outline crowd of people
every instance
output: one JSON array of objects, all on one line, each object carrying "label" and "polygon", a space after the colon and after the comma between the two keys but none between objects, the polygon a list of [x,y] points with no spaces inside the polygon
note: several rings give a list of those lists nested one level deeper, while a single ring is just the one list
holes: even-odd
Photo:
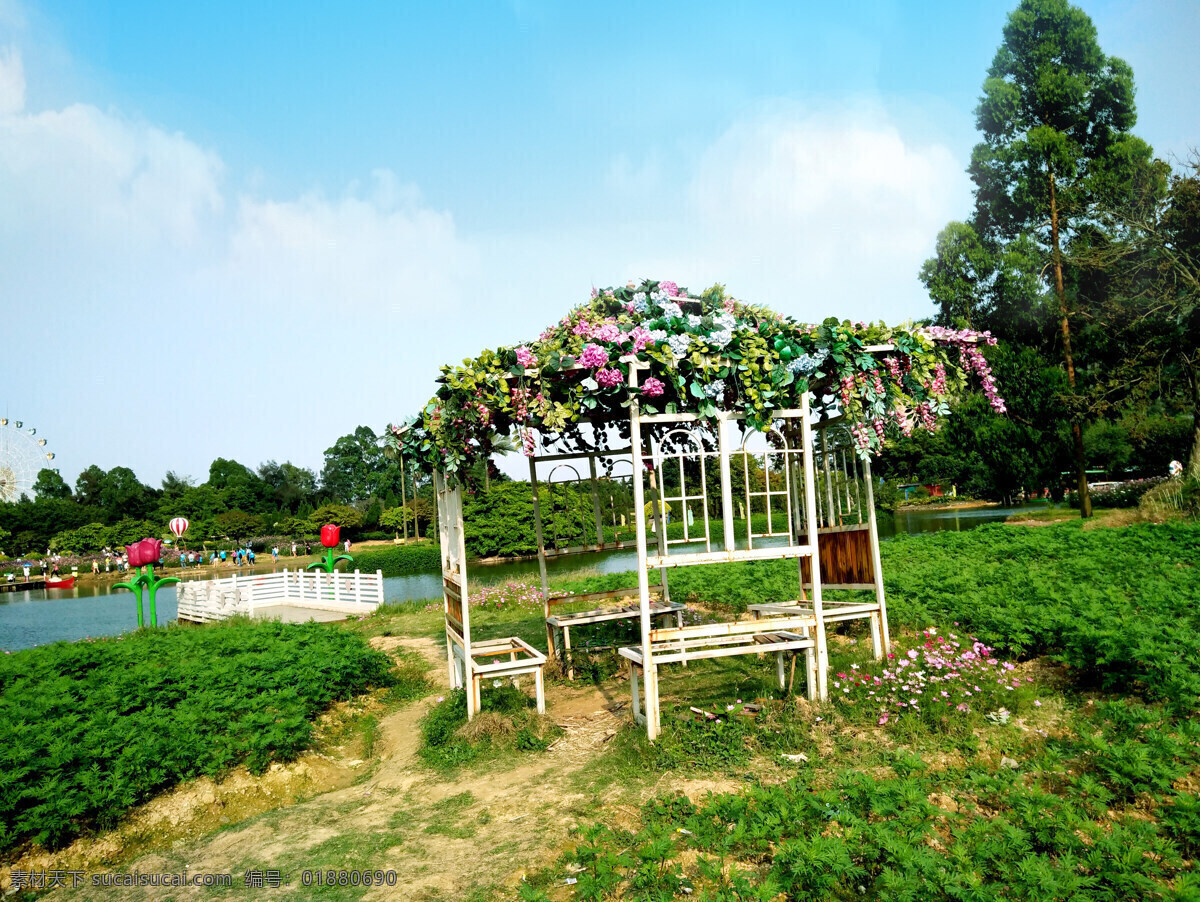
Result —
[{"label": "crowd of people", "polygon": [[[234,549],[214,551],[210,553],[180,549],[169,559],[173,563],[177,559],[179,566],[184,569],[200,567],[206,563],[214,567],[222,566],[242,568],[254,565],[256,561],[255,551],[248,546]],[[48,553],[44,559],[14,561],[17,569],[2,576],[11,583],[22,574],[26,582],[30,581],[35,569],[41,569],[40,578],[58,577],[60,573],[60,555]],[[115,571],[120,574],[130,569],[126,553],[105,549],[102,555],[92,556],[90,563],[91,573],[97,576]],[[290,549],[292,557],[312,555],[312,544],[308,541],[292,541]],[[78,575],[79,566],[87,566],[87,559],[70,558],[72,575]],[[276,545],[269,549],[274,562],[279,562],[280,548]],[[346,551],[350,550],[351,542],[347,540],[343,543]]]}]

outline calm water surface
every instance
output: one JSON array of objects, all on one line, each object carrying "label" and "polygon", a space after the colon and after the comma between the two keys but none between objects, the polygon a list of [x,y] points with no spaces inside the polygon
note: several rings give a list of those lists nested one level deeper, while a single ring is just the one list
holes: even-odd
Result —
[{"label": "calm water surface", "polygon": [[[0,594],[0,650],[12,651],[52,642],[118,634],[136,628],[136,603],[128,590],[113,590],[111,585],[94,585],[65,590],[31,590]],[[985,523],[1002,521],[1019,510],[1043,510],[1046,505],[1030,505],[1022,507],[904,511],[879,521],[881,537],[887,538],[897,534],[970,529]],[[601,573],[625,572],[636,568],[636,551],[627,550],[576,555],[547,563],[551,575],[583,570]],[[385,578],[385,596],[388,601],[440,598],[440,573]],[[470,578],[477,583],[491,584],[538,575],[537,560],[499,564],[477,565],[471,568]],[[174,585],[158,590],[156,603],[159,623],[176,619],[178,602]],[[252,572],[272,572],[274,565],[260,565]]]}]

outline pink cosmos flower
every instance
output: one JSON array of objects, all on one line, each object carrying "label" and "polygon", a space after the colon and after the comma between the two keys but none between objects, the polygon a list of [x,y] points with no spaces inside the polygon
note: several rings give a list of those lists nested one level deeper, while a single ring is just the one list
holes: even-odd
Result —
[{"label": "pink cosmos flower", "polygon": [[609,353],[604,349],[594,344],[587,344],[578,358],[578,362],[581,366],[594,369],[598,369],[605,366],[609,360]]},{"label": "pink cosmos flower", "polygon": [[665,390],[665,386],[663,382],[654,377],[650,377],[642,384],[641,393],[648,397],[658,397],[664,394]]}]

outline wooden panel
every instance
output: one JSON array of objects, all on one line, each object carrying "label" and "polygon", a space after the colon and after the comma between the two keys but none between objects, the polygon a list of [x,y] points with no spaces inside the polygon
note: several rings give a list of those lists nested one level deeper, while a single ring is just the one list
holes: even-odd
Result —
[{"label": "wooden panel", "polygon": [[[820,559],[822,585],[831,588],[845,587],[849,588],[873,584],[874,577],[868,525],[864,524],[858,529],[838,528],[828,531],[818,529],[818,543]],[[803,579],[806,585],[811,583],[810,560],[801,559]],[[807,538],[802,536],[801,541]]]},{"label": "wooden panel", "polygon": [[460,634],[464,632],[461,593],[459,585],[448,577],[443,580],[445,598],[447,607],[446,612],[446,617],[457,629]]}]

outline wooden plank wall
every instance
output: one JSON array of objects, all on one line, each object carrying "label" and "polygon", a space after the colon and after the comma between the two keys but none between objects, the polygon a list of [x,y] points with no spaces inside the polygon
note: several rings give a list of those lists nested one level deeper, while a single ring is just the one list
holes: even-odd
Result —
[{"label": "wooden plank wall", "polygon": [[[822,585],[830,587],[870,584],[874,579],[868,527],[865,523],[861,529],[829,531],[818,530],[818,547],[820,559]],[[805,584],[811,583],[811,567],[808,559],[802,559],[802,571]],[[800,542],[807,542],[807,536],[801,536]]]},{"label": "wooden plank wall", "polygon": [[450,578],[444,578],[444,592],[447,604],[447,618],[460,635],[464,635],[461,593],[459,585]]}]

